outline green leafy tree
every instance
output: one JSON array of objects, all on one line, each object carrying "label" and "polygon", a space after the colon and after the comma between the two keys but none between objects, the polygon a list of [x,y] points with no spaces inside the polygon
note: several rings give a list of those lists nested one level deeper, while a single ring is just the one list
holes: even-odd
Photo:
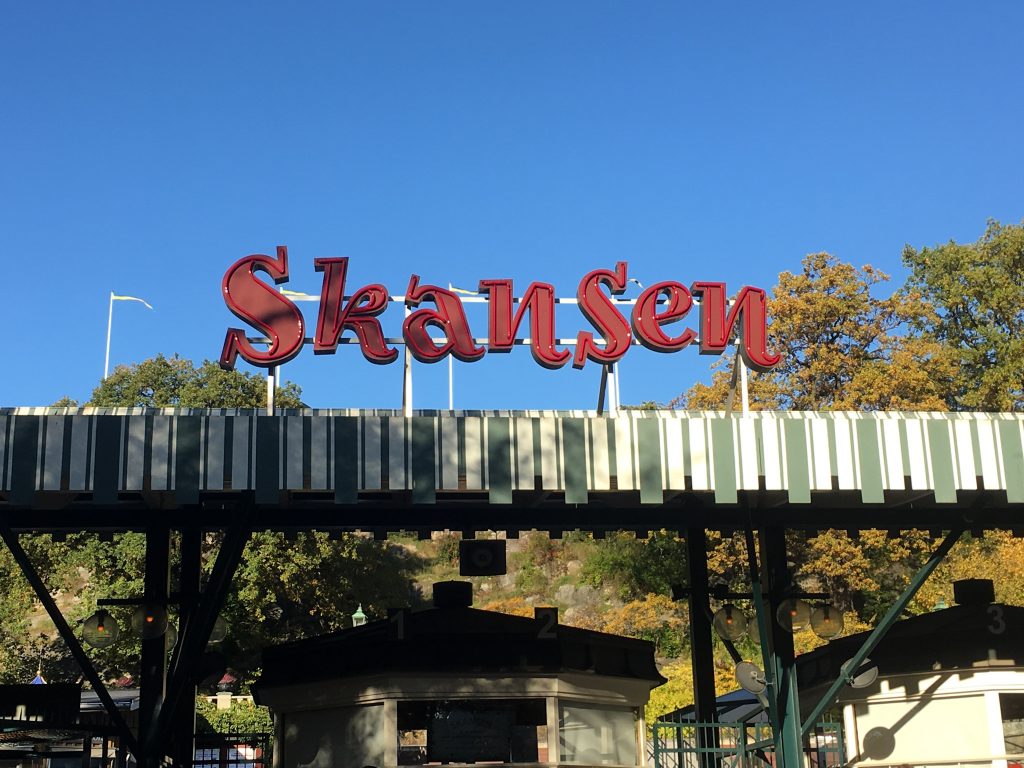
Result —
[{"label": "green leafy tree", "polygon": [[197,700],[196,715],[196,729],[198,733],[225,733],[236,734],[269,733],[273,731],[273,722],[268,709],[243,700],[233,702],[228,709],[218,709],[217,705],[200,696]]},{"label": "green leafy tree", "polygon": [[[169,357],[159,355],[137,364],[117,366],[113,372],[95,388],[87,406],[183,407],[208,408],[255,408],[266,407],[266,380],[257,374],[235,370],[226,372],[214,362],[207,360],[197,368],[192,362],[177,355]],[[294,383],[289,382],[275,391],[275,406],[282,408],[302,408],[301,389]]]},{"label": "green leafy tree", "polygon": [[412,578],[423,565],[424,560],[399,543],[375,541],[365,536],[349,535],[333,540],[324,532],[299,533],[291,542],[280,532],[259,532],[252,536],[238,570],[223,614],[229,623],[229,634],[223,646],[231,662],[246,679],[259,666],[259,651],[267,645],[318,635],[351,626],[351,615],[360,604],[371,619],[385,618],[389,608],[407,607],[418,597],[412,586]]},{"label": "green leafy tree", "polygon": [[621,600],[640,600],[651,594],[668,594],[672,585],[686,583],[686,565],[685,542],[674,534],[663,531],[656,531],[647,539],[638,538],[631,534],[621,532],[609,535],[604,542],[597,542],[583,563],[580,575],[581,580],[594,586],[611,586]]},{"label": "green leafy tree", "polygon": [[942,343],[956,355],[960,371],[953,385],[945,394],[946,406],[959,410],[1006,411],[1024,409],[1024,225],[1003,225],[996,221],[990,221],[984,234],[975,243],[961,244],[954,242],[918,250],[907,245],[902,259],[911,272],[907,285],[908,294],[918,292],[930,310],[917,324],[925,337]]}]

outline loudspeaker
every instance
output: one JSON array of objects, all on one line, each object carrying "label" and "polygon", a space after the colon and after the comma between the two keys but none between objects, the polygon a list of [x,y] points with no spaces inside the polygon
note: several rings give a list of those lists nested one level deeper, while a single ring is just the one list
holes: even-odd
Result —
[{"label": "loudspeaker", "polygon": [[459,550],[460,566],[460,576],[491,576],[502,575],[507,572],[506,561],[506,542],[502,540],[490,539],[486,540],[474,539],[460,540]]}]

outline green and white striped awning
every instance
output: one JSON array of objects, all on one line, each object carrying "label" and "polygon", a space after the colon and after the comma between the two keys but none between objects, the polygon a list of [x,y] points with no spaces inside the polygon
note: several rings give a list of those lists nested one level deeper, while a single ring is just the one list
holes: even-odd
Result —
[{"label": "green and white striped awning", "polygon": [[511,504],[515,491],[550,492],[569,505],[582,505],[604,493],[632,492],[638,505],[657,505],[682,493],[701,494],[716,504],[736,504],[742,493],[775,492],[793,504],[809,504],[818,494],[859,492],[862,504],[885,504],[887,492],[914,492],[931,496],[936,504],[956,504],[961,491],[1002,491],[1008,504],[1024,503],[1024,416],[1018,414],[930,413],[765,412],[746,415],[705,412],[627,411],[612,419],[591,412],[509,411],[417,412],[409,419],[394,411],[301,410],[268,417],[253,410],[0,408],[0,491],[9,507],[31,507],[47,494],[86,494],[94,503],[113,504],[128,495],[157,491],[173,492],[176,505],[192,505],[212,494],[251,491],[257,504],[278,504],[282,493],[316,493],[346,505],[387,491],[411,504],[429,504],[470,491],[485,495],[491,504]]}]

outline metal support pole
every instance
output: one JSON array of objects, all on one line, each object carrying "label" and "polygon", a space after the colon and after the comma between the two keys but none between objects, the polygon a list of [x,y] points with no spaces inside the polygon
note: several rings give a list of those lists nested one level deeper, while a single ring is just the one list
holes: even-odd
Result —
[{"label": "metal support pole", "polygon": [[[161,764],[165,745],[156,742],[153,736],[166,693],[166,632],[157,637],[141,640],[140,702],[138,711],[140,752],[137,756],[139,768],[154,768]],[[147,602],[166,606],[169,594],[170,528],[153,526],[146,530],[146,544],[144,586],[144,597]]]},{"label": "metal support pole", "polygon": [[609,402],[608,413],[610,417],[617,417],[621,402],[620,399],[618,364],[612,363],[608,365],[608,400]]},{"label": "metal support pole", "polygon": [[92,747],[92,737],[91,734],[84,737],[83,741],[81,757],[81,762],[82,768],[90,768]]},{"label": "metal support pole", "polygon": [[740,373],[741,390],[742,400],[741,402],[743,415],[749,415],[749,402],[748,375],[746,366],[741,355],[738,354],[737,357]]},{"label": "metal support pole", "polygon": [[278,374],[278,366],[272,366],[267,369],[267,415],[271,416],[275,414],[275,398]]},{"label": "metal support pole", "polygon": [[796,665],[792,633],[783,628],[775,618],[776,611],[792,584],[792,579],[786,560],[785,529],[774,527],[762,530],[762,566],[765,572],[763,579],[769,588],[768,622],[771,629],[769,636],[773,666],[771,673],[775,686],[773,690],[778,723],[774,731],[776,762],[777,768],[803,768],[802,745]]},{"label": "metal support pole", "polygon": [[[914,576],[906,588],[847,664],[852,676],[886,633],[899,618],[906,606],[960,538],[964,530],[960,529],[951,531],[925,564]],[[804,736],[812,730],[818,718],[834,701],[841,688],[847,684],[847,675],[841,675],[832,684],[816,705],[802,726],[801,731]]]},{"label": "metal support pole", "polygon": [[49,592],[19,541],[17,535],[3,522],[0,526],[0,535],[7,546],[20,569],[64,641],[83,674],[92,686],[108,715],[119,736],[119,742],[134,752],[137,750],[137,743],[92,663]]},{"label": "metal support pole", "polygon": [[107,380],[109,373],[109,368],[110,346],[112,326],[112,311],[114,296],[113,290],[111,291],[109,296],[108,319],[108,323],[106,339],[106,347],[104,369],[103,380]]},{"label": "metal support pole", "polygon": [[214,623],[223,605],[226,594],[249,537],[249,530],[236,524],[226,534],[207,586],[188,622],[184,625],[170,663],[171,679],[164,708],[160,715],[160,722],[150,738],[157,742],[168,731],[175,711],[186,689],[194,689],[193,675],[197,662],[207,643]]},{"label": "metal support pole", "polygon": [[[403,416],[409,419],[412,415],[412,357],[407,343],[403,350],[403,383],[402,396]],[[412,313],[410,307],[406,303],[404,312],[406,318]]]},{"label": "metal support pole", "polygon": [[[762,661],[762,666],[766,674],[770,676],[774,673],[769,632],[769,624],[771,620],[765,606],[760,571],[758,564],[755,540],[752,528],[748,523],[745,533],[745,540],[747,551],[749,571],[752,589],[752,597],[755,609],[755,620],[757,624],[758,642],[761,649]],[[769,695],[765,699],[769,722],[774,730],[779,729],[776,704],[774,696]],[[774,680],[769,676],[770,693],[774,688]]]},{"label": "metal support pole", "polygon": [[[179,602],[180,626],[182,630],[194,614],[199,598],[201,563],[202,531],[197,527],[188,527],[181,531],[180,557]],[[175,766],[190,767],[194,758],[195,702],[196,686],[192,684],[186,686],[173,717],[174,722],[172,742]]]},{"label": "metal support pole", "polygon": [[609,376],[608,366],[605,365],[601,367],[597,405],[597,415],[604,415]]},{"label": "metal support pole", "polygon": [[[694,717],[698,723],[713,723],[717,721],[712,626],[709,616],[708,601],[709,585],[708,580],[706,531],[702,528],[689,528],[685,533],[689,587],[690,634],[694,691]],[[717,747],[717,728],[698,728],[698,747],[703,750]],[[714,753],[701,751],[701,768],[713,768],[719,764]]]}]

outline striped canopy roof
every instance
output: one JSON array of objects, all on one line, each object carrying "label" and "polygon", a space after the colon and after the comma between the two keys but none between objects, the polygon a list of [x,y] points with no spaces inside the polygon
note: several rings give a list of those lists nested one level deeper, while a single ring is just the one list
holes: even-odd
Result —
[{"label": "striped canopy roof", "polygon": [[592,412],[421,411],[406,419],[396,411],[302,410],[267,416],[253,410],[0,408],[0,489],[9,507],[33,506],[53,492],[107,505],[141,492],[172,492],[175,506],[192,505],[211,495],[249,491],[257,504],[279,504],[284,491],[299,499],[305,491],[347,505],[385,493],[410,505],[432,504],[472,492],[493,505],[514,504],[518,492],[544,492],[570,505],[585,505],[614,492],[618,504],[659,505],[685,492],[725,506],[766,493],[797,506],[853,492],[864,505],[886,504],[890,499],[925,498],[937,505],[958,504],[976,491],[995,491],[988,503],[1024,504],[1024,416],[1016,414],[932,413],[764,412],[742,415],[711,412],[626,411],[616,418],[601,417]]}]

